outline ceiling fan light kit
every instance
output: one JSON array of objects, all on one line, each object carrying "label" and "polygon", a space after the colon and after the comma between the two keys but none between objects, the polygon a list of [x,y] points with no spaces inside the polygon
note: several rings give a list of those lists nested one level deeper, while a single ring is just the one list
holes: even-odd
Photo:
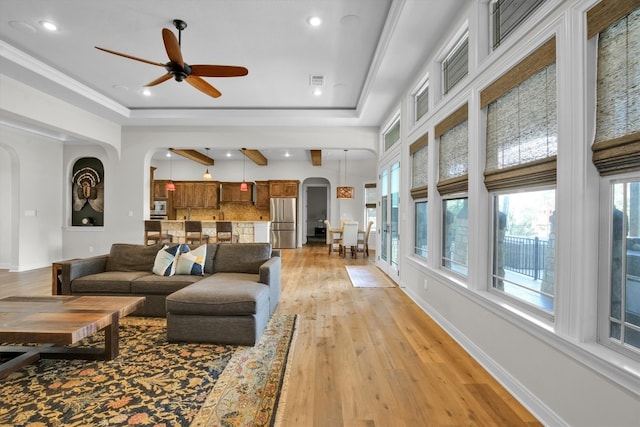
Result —
[{"label": "ceiling fan light kit", "polygon": [[247,68],[241,66],[219,65],[190,65],[184,62],[181,51],[181,33],[187,26],[186,22],[175,18],[172,22],[178,31],[178,39],[170,29],[166,28],[162,28],[162,37],[169,62],[163,63],[151,61],[115,51],[95,46],[99,50],[119,56],[153,65],[160,66],[166,69],[167,73],[145,85],[147,87],[155,86],[173,78],[178,82],[185,81],[195,88],[208,95],[214,98],[221,96],[221,92],[203,79],[202,77],[235,77],[244,76],[248,74]]}]

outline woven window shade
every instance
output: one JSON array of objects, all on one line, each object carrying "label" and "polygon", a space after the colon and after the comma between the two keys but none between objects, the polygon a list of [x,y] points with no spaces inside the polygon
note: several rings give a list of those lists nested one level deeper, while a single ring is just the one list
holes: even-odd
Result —
[{"label": "woven window shade", "polygon": [[[600,31],[598,42],[596,136],[593,146],[593,161],[601,175],[640,170],[640,9],[636,0],[635,10]],[[602,18],[596,22],[608,22],[612,18],[604,19],[605,12],[617,5],[621,9],[628,8],[628,2],[605,1],[593,8],[587,13]],[[611,10],[609,15],[617,17],[619,11]],[[602,24],[597,25],[593,24],[595,28],[600,28]]]},{"label": "woven window shade", "polygon": [[441,195],[466,192],[468,188],[468,104],[465,105],[453,113],[441,122],[435,126],[435,135],[439,140],[439,180],[437,188]]},{"label": "woven window shade", "polygon": [[511,89],[489,104],[487,108],[487,126],[485,184],[489,190],[510,189],[527,186],[555,184],[556,180],[555,158],[557,151],[557,108],[555,63],[552,63]]},{"label": "woven window shade", "polygon": [[369,183],[365,184],[365,207],[368,208],[376,208],[377,202],[377,189],[376,191],[377,185],[374,183]]},{"label": "woven window shade", "polygon": [[409,150],[412,158],[412,181],[411,194],[413,198],[422,198],[427,197],[428,189],[428,134],[425,134],[412,144],[411,145]]},{"label": "woven window shade", "polygon": [[639,3],[638,0],[602,0],[587,12],[587,38],[589,39],[597,34],[602,32],[613,24],[639,7]]}]

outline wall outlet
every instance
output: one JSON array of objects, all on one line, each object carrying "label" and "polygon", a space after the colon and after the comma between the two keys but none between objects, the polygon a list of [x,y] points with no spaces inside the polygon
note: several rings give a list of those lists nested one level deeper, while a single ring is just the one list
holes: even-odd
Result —
[{"label": "wall outlet", "polygon": [[428,289],[428,282],[426,278],[423,281],[423,287],[425,291]]}]

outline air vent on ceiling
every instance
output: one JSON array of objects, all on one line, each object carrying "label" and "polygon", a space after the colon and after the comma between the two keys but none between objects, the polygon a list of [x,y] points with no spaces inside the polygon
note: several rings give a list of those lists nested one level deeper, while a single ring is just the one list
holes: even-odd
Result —
[{"label": "air vent on ceiling", "polygon": [[310,75],[310,85],[313,86],[323,86],[324,82],[324,76],[320,75]]}]

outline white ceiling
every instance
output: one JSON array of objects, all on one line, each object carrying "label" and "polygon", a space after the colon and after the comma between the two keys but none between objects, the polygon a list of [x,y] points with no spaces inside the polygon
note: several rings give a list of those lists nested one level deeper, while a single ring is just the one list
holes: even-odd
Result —
[{"label": "white ceiling", "polygon": [[[400,95],[408,90],[430,52],[442,44],[441,35],[448,33],[457,15],[470,0],[109,0],[0,0],[0,72],[126,126],[207,125],[379,126],[398,105]],[[181,39],[183,57],[188,64],[240,65],[249,69],[249,75],[242,77],[205,79],[223,93],[220,98],[211,98],[186,83],[170,80],[152,88],[151,97],[140,94],[142,86],[165,73],[163,68],[99,51],[93,47],[98,46],[155,62],[168,63],[161,35],[162,28],[168,28],[179,35],[172,22],[176,18],[188,22]],[[322,96],[312,95],[311,75],[323,75]],[[40,21],[50,20],[59,26],[59,31],[50,34],[41,27]],[[306,20],[311,16],[318,16],[324,21],[320,27],[311,27]],[[0,110],[0,119],[6,123],[10,118]]]}]

